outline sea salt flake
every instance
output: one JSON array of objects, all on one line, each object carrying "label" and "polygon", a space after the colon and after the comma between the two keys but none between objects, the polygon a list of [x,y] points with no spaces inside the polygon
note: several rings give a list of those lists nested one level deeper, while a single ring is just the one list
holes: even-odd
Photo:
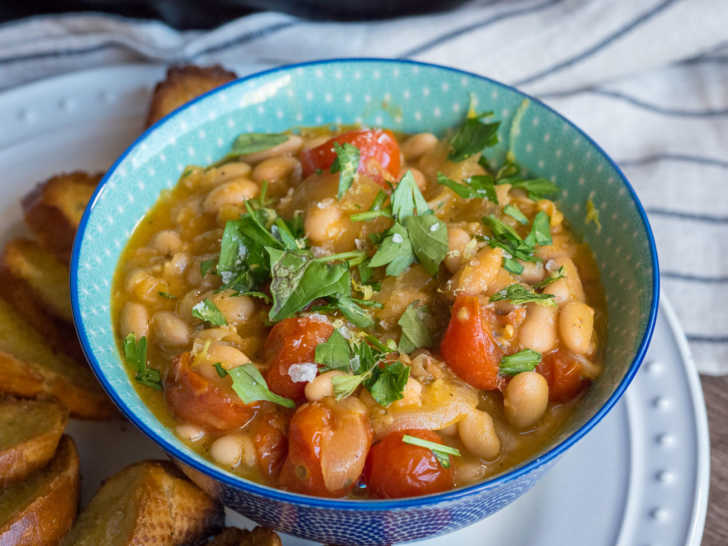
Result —
[{"label": "sea salt flake", "polygon": [[300,363],[291,365],[288,369],[288,375],[294,383],[309,382],[313,380],[317,375],[318,367],[316,363]]}]

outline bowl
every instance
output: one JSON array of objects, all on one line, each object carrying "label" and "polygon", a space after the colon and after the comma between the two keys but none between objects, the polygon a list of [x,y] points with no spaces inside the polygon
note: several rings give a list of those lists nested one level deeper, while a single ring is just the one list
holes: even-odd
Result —
[{"label": "bowl", "polygon": [[[657,312],[659,285],[657,254],[645,212],[632,187],[616,165],[592,139],[548,106],[510,87],[478,75],[436,65],[388,59],[336,59],[281,67],[242,78],[207,94],[182,107],[150,128],[118,159],[100,183],[82,219],[72,256],[71,281],[73,311],[81,344],[100,382],[124,414],[181,465],[197,483],[235,510],[264,525],[305,538],[331,544],[381,544],[406,541],[453,531],[496,512],[530,489],[556,459],[592,429],[610,411],[634,377],[648,347]],[[609,319],[604,372],[589,391],[561,434],[537,457],[481,483],[434,495],[396,500],[326,499],[291,493],[248,481],[212,464],[193,452],[156,418],[138,396],[123,365],[113,333],[110,309],[111,281],[119,256],[136,225],[165,189],[173,187],[187,164],[208,164],[223,156],[237,134],[244,132],[277,132],[296,126],[360,123],[408,132],[442,132],[461,121],[472,100],[479,110],[492,110],[501,121],[499,145],[487,151],[489,160],[502,161],[509,146],[524,169],[556,181],[562,189],[558,202],[572,226],[595,251],[605,291]],[[602,227],[587,219],[587,201],[598,211]]]}]

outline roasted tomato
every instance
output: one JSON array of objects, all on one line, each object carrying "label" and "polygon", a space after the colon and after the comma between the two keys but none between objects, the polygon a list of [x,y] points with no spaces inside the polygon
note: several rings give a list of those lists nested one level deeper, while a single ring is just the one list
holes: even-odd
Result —
[{"label": "roasted tomato", "polygon": [[254,443],[258,465],[262,473],[270,479],[275,479],[279,474],[287,452],[287,441],[286,432],[288,419],[278,407],[270,408],[267,403],[265,409],[261,407],[261,412],[249,427]]},{"label": "roasted tomato", "polygon": [[589,385],[590,381],[581,375],[581,365],[578,361],[572,354],[565,350],[560,349],[544,356],[536,371],[542,374],[546,379],[549,385],[549,400],[556,402],[565,402],[574,398],[578,395]]},{"label": "roasted tomato", "polygon": [[331,400],[307,403],[298,408],[290,423],[289,432],[288,454],[279,478],[281,485],[293,491],[313,495],[332,497],[340,497],[348,494],[361,475],[372,440],[372,432],[363,405],[355,397],[338,402]]},{"label": "roasted tomato", "polygon": [[481,308],[477,297],[463,294],[456,297],[451,313],[451,317],[440,347],[441,354],[453,371],[465,381],[478,389],[487,390],[492,390],[499,387],[498,373],[500,360],[502,352],[495,342],[491,333],[485,313]]},{"label": "roasted tomato", "polygon": [[443,442],[436,433],[428,430],[406,430],[390,433],[372,447],[368,456],[365,473],[365,479],[371,495],[380,498],[396,498],[425,495],[444,491],[453,488],[453,476],[451,468],[444,468],[436,458],[430,449],[409,444],[402,441],[404,434],[439,443]]},{"label": "roasted tomato", "polygon": [[270,389],[277,394],[300,402],[305,399],[304,391],[306,383],[293,381],[288,372],[292,364],[314,362],[315,350],[317,345],[326,341],[334,331],[333,326],[326,321],[311,317],[288,318],[277,323],[270,332],[266,340],[264,350],[264,356],[266,363],[270,366],[266,375],[266,380]]},{"label": "roasted tomato", "polygon": [[391,130],[361,130],[348,132],[333,138],[318,147],[302,152],[301,159],[304,176],[308,176],[318,169],[329,170],[336,157],[333,146],[334,142],[340,144],[348,143],[358,148],[360,153],[359,173],[365,173],[376,179],[383,178],[395,179],[400,173],[400,148]]},{"label": "roasted tomato", "polygon": [[196,372],[191,365],[193,359],[188,351],[178,356],[173,362],[165,380],[164,394],[169,405],[177,417],[184,421],[219,430],[226,430],[243,426],[253,418],[257,409],[257,404],[246,405],[230,387],[230,377],[210,379]]}]

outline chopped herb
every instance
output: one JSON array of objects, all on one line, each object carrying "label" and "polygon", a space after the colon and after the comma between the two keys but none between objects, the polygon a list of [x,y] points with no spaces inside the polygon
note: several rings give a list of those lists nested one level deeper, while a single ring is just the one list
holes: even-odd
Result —
[{"label": "chopped herb", "polygon": [[544,178],[535,178],[537,179],[521,180],[504,179],[498,182],[511,184],[511,187],[525,190],[530,198],[535,200],[548,197],[558,193],[559,189],[556,184]]},{"label": "chopped herb", "polygon": [[498,129],[500,125],[499,121],[487,123],[482,122],[480,118],[487,114],[479,116],[466,118],[450,139],[450,150],[448,159],[457,162],[462,161],[477,153],[481,152],[484,148],[495,146],[498,141]]},{"label": "chopped herb", "polygon": [[369,262],[369,267],[376,267],[387,265],[385,272],[390,276],[397,276],[401,274],[415,261],[415,255],[409,234],[406,228],[399,223],[395,223],[390,229],[376,252]]},{"label": "chopped herb", "polygon": [[534,285],[534,288],[540,289],[544,288],[549,285],[558,280],[566,277],[564,266],[561,266],[557,271],[550,276],[539,282]]},{"label": "chopped herb", "polygon": [[205,277],[210,270],[216,265],[216,260],[214,259],[208,259],[200,262],[200,267],[201,277]]},{"label": "chopped herb", "polygon": [[339,183],[337,195],[339,201],[351,186],[359,166],[360,156],[359,149],[349,143],[339,144],[335,142],[333,145],[336,157],[330,168],[331,173],[339,172]]},{"label": "chopped herb", "polygon": [[350,220],[357,222],[370,220],[379,217],[392,217],[392,209],[383,207],[383,206],[389,196],[384,191],[380,190],[372,203],[371,207],[366,212],[350,215]]},{"label": "chopped herb", "polygon": [[496,174],[496,181],[506,178],[512,178],[517,176],[520,172],[520,167],[516,162],[506,161],[499,169]]},{"label": "chopped herb", "polygon": [[252,297],[263,300],[266,303],[271,303],[271,298],[266,294],[262,292],[258,291],[244,291],[242,292],[238,292],[237,295],[242,296],[247,296]]},{"label": "chopped herb", "polygon": [[499,368],[501,374],[508,375],[516,375],[516,374],[528,371],[533,371],[540,362],[541,360],[541,354],[530,349],[526,349],[516,353],[502,357]]},{"label": "chopped herb", "polygon": [[[346,296],[334,297],[334,305],[350,322],[360,328],[368,328],[374,325],[374,321],[368,312],[363,309],[360,305],[365,303],[364,301]],[[380,306],[382,305],[375,302],[365,302]]]},{"label": "chopped herb", "polygon": [[173,295],[163,291],[159,291],[158,294],[160,296],[167,299],[177,299],[177,297]]},{"label": "chopped herb", "polygon": [[595,206],[591,197],[586,200],[586,217],[585,224],[594,223],[597,229],[597,233],[601,231],[601,226],[598,209]]},{"label": "chopped herb", "polygon": [[532,246],[543,246],[552,244],[552,239],[550,229],[550,217],[543,211],[539,211],[533,219],[532,228],[528,236],[526,237],[525,242]]},{"label": "chopped herb", "polygon": [[407,217],[417,214],[422,215],[429,211],[427,203],[416,184],[414,177],[409,169],[399,182],[391,195],[392,210],[394,217],[400,221]]},{"label": "chopped herb", "polygon": [[232,146],[231,154],[244,155],[260,152],[274,147],[288,140],[289,136],[282,133],[243,133],[236,138]]},{"label": "chopped herb", "polygon": [[521,224],[524,225],[528,224],[528,218],[514,205],[509,204],[504,207],[503,212],[513,218]]},{"label": "chopped herb", "polygon": [[410,368],[398,361],[389,364],[383,367],[376,366],[371,369],[371,376],[363,382],[365,386],[380,406],[387,407],[394,402],[403,398],[403,391],[409,377]]},{"label": "chopped herb", "polygon": [[401,328],[401,335],[398,347],[399,351],[406,354],[410,353],[416,349],[424,347],[431,347],[433,342],[431,334],[425,323],[426,315],[430,313],[426,306],[421,305],[417,302],[412,302],[406,309],[399,319],[398,324]]},{"label": "chopped herb", "polygon": [[436,275],[439,270],[439,266],[446,256],[449,250],[447,225],[433,214],[406,217],[404,221],[415,256],[430,275]]},{"label": "chopped herb", "polygon": [[134,333],[129,333],[124,340],[123,345],[125,360],[136,369],[135,380],[142,384],[158,390],[162,390],[161,377],[159,370],[148,367],[147,360],[147,341],[146,337],[142,337],[137,341]]},{"label": "chopped herb", "polygon": [[449,188],[462,198],[467,199],[475,199],[473,198],[486,199],[497,204],[497,196],[495,192],[495,184],[492,176],[488,175],[475,175],[467,178],[461,183],[449,178],[441,173],[437,173],[437,183]]},{"label": "chopped herb", "polygon": [[[510,258],[515,258],[526,261],[533,262],[539,261],[539,259],[533,255],[534,249],[531,243],[522,239],[515,230],[492,215],[483,218],[483,222],[489,227],[493,233],[493,237],[488,242],[491,247],[500,247],[510,254]],[[514,263],[510,262],[511,266]]]},{"label": "chopped herb", "polygon": [[450,464],[449,455],[461,456],[460,452],[457,448],[422,439],[421,438],[405,434],[402,438],[402,442],[431,450],[433,454],[444,468],[449,468]]},{"label": "chopped herb", "polygon": [[537,303],[541,305],[552,306],[557,305],[552,294],[539,294],[520,284],[514,283],[490,296],[490,302],[504,301],[505,300],[516,304]]},{"label": "chopped herb", "polygon": [[215,304],[208,298],[207,298],[192,307],[192,314],[193,316],[214,326],[222,326],[227,324],[225,317]]},{"label": "chopped herb", "polygon": [[513,274],[519,275],[524,271],[524,267],[521,263],[516,260],[512,258],[504,258],[503,263],[503,268],[509,272]]},{"label": "chopped herb", "polygon": [[350,350],[348,342],[338,330],[335,330],[326,342],[316,345],[314,361],[323,365],[326,370],[343,369],[348,369],[350,356]]},{"label": "chopped herb", "polygon": [[219,377],[223,378],[224,377],[228,375],[228,371],[224,368],[220,362],[217,362],[213,365]]},{"label": "chopped herb", "polygon": [[232,387],[235,392],[246,405],[256,401],[264,400],[269,401],[288,408],[294,408],[295,404],[293,400],[280,396],[270,391],[265,380],[258,369],[252,364],[245,364],[226,371],[232,377]]}]

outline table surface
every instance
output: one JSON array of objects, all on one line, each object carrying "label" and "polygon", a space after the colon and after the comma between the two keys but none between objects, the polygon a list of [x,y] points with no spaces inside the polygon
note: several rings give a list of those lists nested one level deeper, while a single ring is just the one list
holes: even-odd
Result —
[{"label": "table surface", "polygon": [[703,542],[703,546],[723,546],[728,543],[728,377],[714,377],[702,376],[701,380],[708,414],[711,446],[711,478],[709,503]]}]

